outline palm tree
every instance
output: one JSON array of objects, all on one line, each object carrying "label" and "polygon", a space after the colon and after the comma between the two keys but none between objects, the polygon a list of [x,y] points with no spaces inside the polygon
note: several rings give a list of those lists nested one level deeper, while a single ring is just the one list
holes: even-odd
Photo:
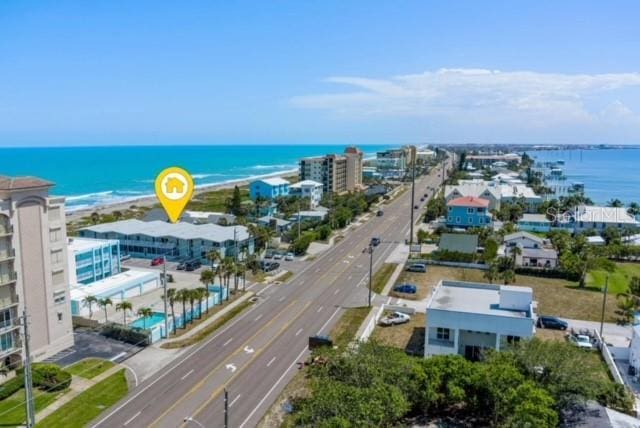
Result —
[{"label": "palm tree", "polygon": [[97,302],[97,298],[96,297],[91,295],[87,295],[82,301],[84,306],[89,308],[89,316],[91,320],[92,318],[93,312],[92,305]]},{"label": "palm tree", "polygon": [[207,314],[209,310],[209,298],[211,294],[208,287],[202,287],[201,290],[202,294],[202,298],[205,300],[206,304],[206,306],[205,310]]},{"label": "palm tree", "polygon": [[193,323],[195,315],[194,308],[194,303],[197,297],[196,294],[196,290],[190,289],[189,289],[184,291],[187,293],[187,296],[190,303],[191,313],[191,323]]},{"label": "palm tree", "polygon": [[488,280],[491,285],[496,278],[497,280],[498,274],[499,274],[498,269],[495,263],[491,263],[488,268],[488,269],[484,271],[484,275],[483,273],[484,278]]},{"label": "palm tree", "polygon": [[515,273],[513,269],[508,269],[501,272],[500,275],[505,285],[507,285],[515,281]]},{"label": "palm tree", "polygon": [[633,217],[640,215],[640,204],[637,203],[637,202],[633,202],[629,204],[627,211],[630,215],[635,216]]},{"label": "palm tree", "polygon": [[617,207],[615,208],[623,207],[624,205],[620,199],[619,199],[616,198],[611,200],[606,204],[610,207]]},{"label": "palm tree", "polygon": [[110,298],[102,298],[97,301],[98,306],[102,307],[104,311],[105,317],[105,323],[109,322],[108,321],[107,310],[107,306],[114,304]]},{"label": "palm tree", "polygon": [[143,321],[143,329],[147,330],[146,329],[146,319],[152,316],[153,313],[151,308],[147,307],[142,307],[138,309],[137,314],[138,315],[142,317]]},{"label": "palm tree", "polygon": [[90,216],[91,220],[91,221],[94,225],[99,223],[100,219],[100,214],[97,212],[92,212]]},{"label": "palm tree", "polygon": [[225,268],[222,263],[219,263],[216,272],[219,278],[219,301],[221,305],[223,301],[223,293],[222,288],[223,290],[224,282]]},{"label": "palm tree", "polygon": [[223,260],[225,282],[226,294],[226,300],[229,301],[229,289],[231,276],[232,276],[235,269],[235,260],[231,257],[225,257],[224,262]]},{"label": "palm tree", "polygon": [[516,245],[510,249],[514,267],[516,264],[516,262],[517,256],[522,254],[522,249],[518,246]]},{"label": "palm tree", "polygon": [[198,319],[202,319],[202,303],[205,297],[203,292],[207,289],[204,287],[200,287],[193,290],[194,295],[198,303],[199,314]]},{"label": "palm tree", "polygon": [[176,321],[174,309],[175,302],[179,299],[177,297],[178,291],[174,288],[168,288],[167,291],[166,295],[167,303],[169,304],[173,321],[173,325],[174,335],[176,332]]},{"label": "palm tree", "polygon": [[122,301],[116,304],[116,311],[122,311],[123,313],[123,322],[126,327],[127,324],[126,318],[127,314],[127,311],[133,310],[133,306],[131,302],[122,300],[124,301]]},{"label": "palm tree", "polygon": [[243,292],[247,291],[246,290],[245,288],[246,284],[246,273],[247,269],[245,263],[241,263],[237,265],[236,270],[236,275],[237,275],[242,278]]},{"label": "palm tree", "polygon": [[211,264],[211,269],[213,272],[215,263],[219,261],[221,257],[219,251],[215,250],[211,250],[206,254],[206,258]]},{"label": "palm tree", "polygon": [[176,299],[182,302],[182,310],[183,308],[182,315],[183,324],[182,328],[186,328],[186,303],[189,297],[188,296],[188,290],[186,289],[182,289],[177,291],[176,295]]}]

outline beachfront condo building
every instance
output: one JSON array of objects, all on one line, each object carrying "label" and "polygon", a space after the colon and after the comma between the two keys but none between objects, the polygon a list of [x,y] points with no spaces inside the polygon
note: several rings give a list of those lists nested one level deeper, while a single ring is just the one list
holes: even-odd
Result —
[{"label": "beachfront condo building", "polygon": [[79,231],[80,237],[102,239],[114,239],[120,241],[120,254],[150,259],[164,255],[168,260],[175,260],[198,259],[203,263],[207,262],[206,255],[213,250],[218,251],[221,257],[231,257],[242,259],[245,254],[254,254],[254,241],[245,226],[222,226],[215,224],[195,224],[180,222],[174,224],[161,221],[151,221],[147,222],[135,219],[121,221],[96,225],[84,228]]},{"label": "beachfront condo building", "polygon": [[299,182],[295,183],[290,186],[290,194],[293,196],[297,196],[303,198],[308,198],[310,203],[310,208],[316,208],[320,203],[322,199],[323,191],[323,186],[321,183],[311,180],[304,180]]},{"label": "beachfront condo building", "polygon": [[347,147],[343,155],[331,154],[321,157],[303,158],[300,162],[300,179],[316,181],[322,184],[324,193],[335,193],[340,194],[348,192],[363,190],[362,182],[363,162],[363,153],[356,147]]},{"label": "beachfront condo building", "polygon": [[69,264],[69,275],[71,284],[79,283],[82,284],[87,284],[113,276],[121,271],[120,254],[119,242],[116,240],[105,240],[85,238],[69,238],[68,242]]},{"label": "beachfront condo building", "polygon": [[67,269],[67,244],[64,203],[64,198],[50,197],[49,192],[54,183],[33,177],[21,177],[13,178],[0,176],[0,365],[12,369],[19,365],[24,357],[19,318],[26,307],[30,329],[30,346],[32,359],[42,360],[72,346],[74,342],[69,302],[69,281]]}]

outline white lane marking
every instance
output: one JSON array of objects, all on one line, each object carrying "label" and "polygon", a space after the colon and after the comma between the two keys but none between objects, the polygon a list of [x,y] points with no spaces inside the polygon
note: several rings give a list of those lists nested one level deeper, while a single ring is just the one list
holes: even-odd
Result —
[{"label": "white lane marking", "polygon": [[113,362],[118,359],[126,355],[128,353],[124,352],[122,352],[109,359],[109,361]]},{"label": "white lane marking", "polygon": [[268,285],[268,286],[256,293],[256,296],[260,296],[261,295],[274,285],[274,283],[272,283]]},{"label": "white lane marking", "polygon": [[282,296],[279,300],[279,302],[281,302],[285,300],[285,296]]},{"label": "white lane marking", "polygon": [[183,380],[187,377],[194,372],[194,369],[192,369],[183,376],[182,375],[181,380]]},{"label": "white lane marking", "polygon": [[231,402],[229,405],[229,407],[232,407],[235,403],[240,397],[243,394],[238,394]]},{"label": "white lane marking", "polygon": [[331,316],[323,325],[318,332],[318,334],[321,334],[324,329],[329,323],[337,314],[340,310],[342,308],[338,307]]},{"label": "white lane marking", "polygon": [[244,348],[244,352],[248,354],[250,354],[254,352],[254,349],[249,347],[250,346],[245,346]]},{"label": "white lane marking", "polygon": [[275,355],[267,364],[266,366],[269,367],[276,359]]},{"label": "white lane marking", "polygon": [[334,295],[338,294],[340,291],[340,289],[336,289],[334,292]]},{"label": "white lane marking", "polygon": [[352,279],[352,275],[349,275],[347,279],[347,280],[351,280]]},{"label": "white lane marking", "polygon": [[224,342],[222,346],[224,347],[230,343],[233,339],[234,338],[231,338],[229,339],[225,342]]},{"label": "white lane marking", "polygon": [[295,334],[295,336],[298,336],[303,330],[301,327]]},{"label": "white lane marking", "polygon": [[234,364],[230,363],[229,365],[228,363],[225,367],[233,373],[237,370],[237,368]]},{"label": "white lane marking", "polygon": [[141,414],[141,411],[139,411],[135,414],[122,425],[126,426],[130,423],[137,417]]},{"label": "white lane marking", "polygon": [[315,270],[315,274],[316,273],[320,272],[320,268],[318,268]]},{"label": "white lane marking", "polygon": [[253,320],[257,322],[258,321],[262,318],[264,314],[261,314],[257,316],[257,317]]},{"label": "white lane marking", "polygon": [[291,364],[271,388],[258,404],[250,413],[247,417],[242,423],[239,427],[240,428],[244,427],[245,425],[251,418],[268,397],[280,383],[286,375],[293,367],[303,355],[307,350],[306,346],[299,355],[295,358]]},{"label": "white lane marking", "polygon": [[323,306],[320,306],[317,311],[317,313],[321,312],[323,310]]}]

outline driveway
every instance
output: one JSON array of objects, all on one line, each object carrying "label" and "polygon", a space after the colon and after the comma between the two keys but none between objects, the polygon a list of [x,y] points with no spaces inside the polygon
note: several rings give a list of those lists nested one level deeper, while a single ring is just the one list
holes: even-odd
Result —
[{"label": "driveway", "polygon": [[[632,326],[623,326],[612,323],[604,323],[603,331],[604,341],[608,344],[618,347],[624,347],[629,346],[632,334]],[[587,329],[600,331],[600,322],[578,320],[568,319],[564,319],[569,323],[569,327],[575,330]]]}]

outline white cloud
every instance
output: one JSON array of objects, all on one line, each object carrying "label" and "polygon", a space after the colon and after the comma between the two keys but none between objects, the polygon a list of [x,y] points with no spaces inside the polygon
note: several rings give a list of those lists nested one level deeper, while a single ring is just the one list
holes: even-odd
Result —
[{"label": "white cloud", "polygon": [[612,92],[640,86],[640,73],[592,74],[567,74],[520,71],[507,72],[481,69],[441,69],[417,74],[402,75],[384,79],[375,79],[360,77],[331,77],[325,80],[330,83],[345,85],[351,88],[341,92],[296,96],[290,100],[293,105],[300,108],[325,110],[347,117],[429,117],[441,119],[460,125],[496,125],[507,124],[531,128],[545,128],[568,125],[588,125],[601,126],[614,120],[634,123],[638,121],[638,115],[622,103],[614,103],[604,109],[590,107],[590,101],[607,96]]}]

